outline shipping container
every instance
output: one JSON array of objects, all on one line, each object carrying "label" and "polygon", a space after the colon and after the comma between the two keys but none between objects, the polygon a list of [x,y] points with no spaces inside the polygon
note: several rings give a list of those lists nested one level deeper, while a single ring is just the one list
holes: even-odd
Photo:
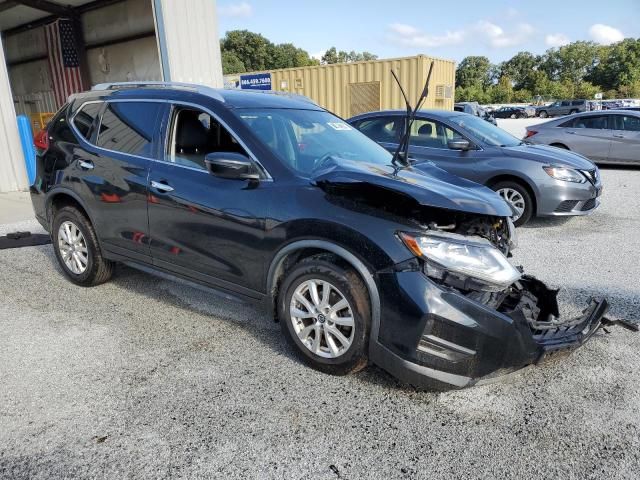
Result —
[{"label": "shipping container", "polygon": [[422,55],[410,57],[304,67],[258,72],[251,72],[225,76],[225,86],[229,88],[258,89],[291,92],[309,97],[319,105],[344,118],[370,111],[406,108],[400,91],[391,74],[391,70],[395,71],[412,104],[416,102],[423,88],[431,61],[435,62],[430,84],[430,93],[423,107],[440,109],[453,110],[455,82],[455,61],[433,58]]}]

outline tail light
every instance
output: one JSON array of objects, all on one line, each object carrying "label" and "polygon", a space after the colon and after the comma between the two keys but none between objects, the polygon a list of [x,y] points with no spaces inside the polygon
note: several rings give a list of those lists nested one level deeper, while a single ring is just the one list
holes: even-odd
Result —
[{"label": "tail light", "polygon": [[532,130],[527,130],[526,134],[525,139],[533,136],[539,132]]},{"label": "tail light", "polygon": [[43,129],[38,132],[34,135],[34,144],[38,149],[45,150],[49,149],[49,138],[47,130]]}]

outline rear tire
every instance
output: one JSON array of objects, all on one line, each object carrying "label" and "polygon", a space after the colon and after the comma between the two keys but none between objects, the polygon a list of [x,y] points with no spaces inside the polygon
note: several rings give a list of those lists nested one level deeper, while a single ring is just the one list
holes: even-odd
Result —
[{"label": "rear tire", "polygon": [[521,210],[519,217],[513,216],[514,225],[518,227],[527,223],[533,215],[533,200],[526,187],[524,187],[521,183],[514,181],[509,180],[496,183],[491,188],[497,193],[509,204]]},{"label": "rear tire", "polygon": [[571,115],[579,112],[577,111],[579,110],[572,109],[571,111],[570,109],[569,115]]},{"label": "rear tire", "polygon": [[87,287],[102,284],[110,279],[114,270],[114,263],[106,259],[102,255],[95,232],[91,224],[81,211],[72,206],[65,206],[56,212],[52,224],[51,234],[55,253],[62,270],[69,280],[78,285]]},{"label": "rear tire", "polygon": [[367,290],[361,279],[352,267],[335,264],[332,257],[325,255],[317,255],[303,260],[293,267],[287,274],[279,290],[277,311],[283,333],[289,343],[294,347],[303,361],[313,368],[328,374],[343,375],[361,370],[368,364],[368,348],[371,322],[370,303]]}]

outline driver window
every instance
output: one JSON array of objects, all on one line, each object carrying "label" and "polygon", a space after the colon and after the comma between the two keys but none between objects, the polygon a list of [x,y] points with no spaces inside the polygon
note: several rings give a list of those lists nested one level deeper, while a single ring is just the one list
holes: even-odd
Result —
[{"label": "driver window", "polygon": [[453,130],[441,123],[436,121],[424,119],[417,119],[412,123],[410,139],[411,145],[430,148],[448,149],[447,142],[454,137],[460,137]]},{"label": "driver window", "polygon": [[205,157],[208,153],[219,152],[231,152],[240,153],[248,156],[243,148],[228,131],[228,130],[207,113],[200,110],[185,108],[180,108],[175,110],[173,114],[169,150],[166,157],[167,161],[180,165],[206,170]]}]

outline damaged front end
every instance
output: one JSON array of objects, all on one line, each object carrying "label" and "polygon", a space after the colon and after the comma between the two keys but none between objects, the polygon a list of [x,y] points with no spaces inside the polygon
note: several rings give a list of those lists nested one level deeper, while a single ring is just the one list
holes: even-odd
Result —
[{"label": "damaged front end", "polygon": [[560,319],[557,299],[558,291],[551,289],[507,260],[516,245],[510,210],[500,197],[485,187],[454,177],[435,167],[420,171],[408,167],[396,168],[341,160],[332,162],[314,176],[314,183],[326,192],[328,200],[338,206],[390,221],[398,227],[395,233],[398,244],[412,254],[408,259],[376,273],[381,299],[381,315],[379,327],[370,344],[370,357],[373,362],[407,383],[428,388],[460,388],[476,384],[539,362],[556,352],[569,351],[581,345],[603,326],[618,324],[637,331],[636,324],[606,319],[608,304],[605,299],[593,299],[577,318]]},{"label": "damaged front end", "polygon": [[[504,242],[496,242],[491,235],[478,235],[476,230],[470,235],[431,230],[415,233],[399,232],[398,237],[417,258],[396,267],[394,274],[386,275],[384,281],[396,280],[398,290],[406,293],[413,303],[408,310],[418,322],[411,330],[414,336],[393,334],[389,325],[382,329],[383,361],[392,366],[388,370],[409,383],[421,386],[464,387],[487,381],[504,374],[539,362],[559,352],[568,352],[582,345],[600,328],[616,324],[637,332],[637,324],[620,320],[613,321],[604,317],[609,307],[607,299],[592,299],[578,317],[561,320],[557,299],[558,292],[507,261]],[[512,245],[513,232],[510,228],[509,239]]]}]

